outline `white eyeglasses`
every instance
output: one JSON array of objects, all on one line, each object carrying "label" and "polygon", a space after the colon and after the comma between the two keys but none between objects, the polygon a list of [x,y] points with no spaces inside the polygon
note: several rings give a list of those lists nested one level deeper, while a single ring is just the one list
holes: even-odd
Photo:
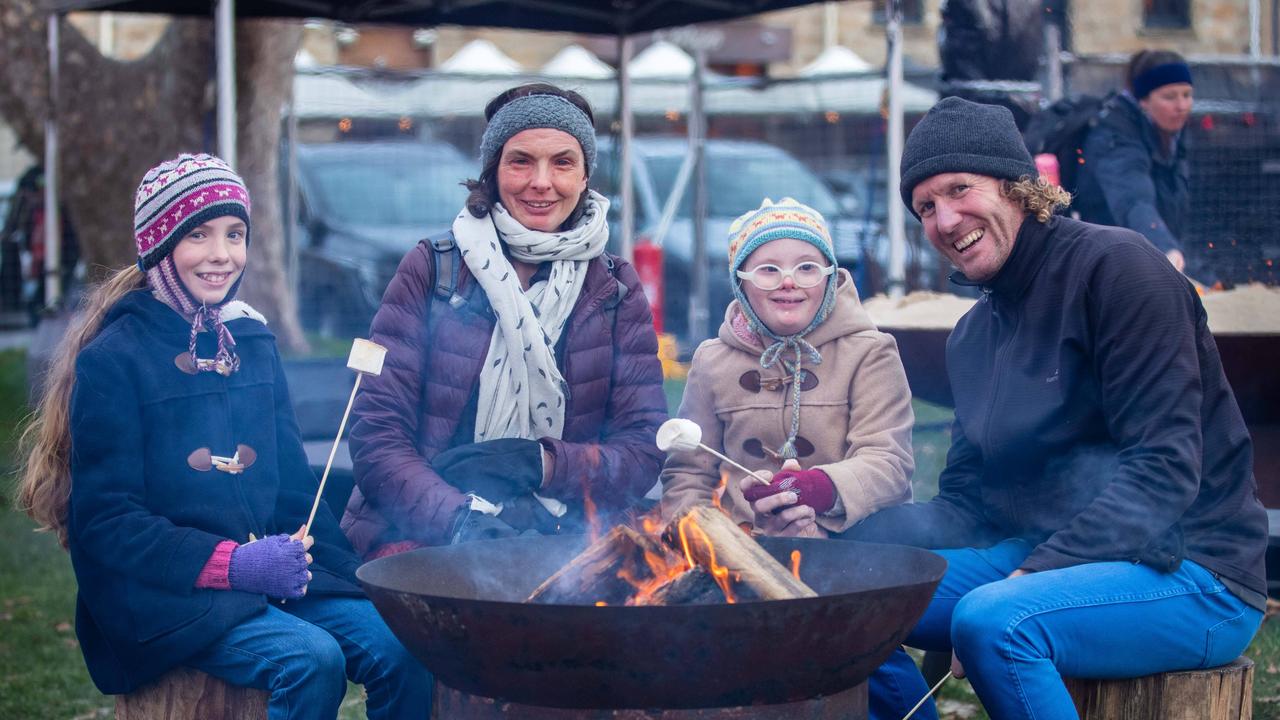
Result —
[{"label": "white eyeglasses", "polygon": [[834,273],[835,265],[824,266],[812,261],[805,261],[785,270],[774,264],[762,264],[749,271],[737,271],[736,275],[741,279],[749,281],[760,290],[769,291],[780,288],[786,278],[790,277],[797,288],[811,288],[823,282],[826,277]]}]

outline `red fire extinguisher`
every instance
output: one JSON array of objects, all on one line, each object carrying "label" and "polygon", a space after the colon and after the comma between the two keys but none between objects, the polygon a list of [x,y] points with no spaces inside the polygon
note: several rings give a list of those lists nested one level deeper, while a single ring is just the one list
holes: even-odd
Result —
[{"label": "red fire extinguisher", "polygon": [[1043,153],[1035,155],[1034,160],[1039,175],[1048,182],[1055,185],[1061,185],[1060,174],[1060,168],[1057,156],[1051,153]]},{"label": "red fire extinguisher", "polygon": [[633,250],[633,264],[638,275],[650,306],[656,333],[663,333],[663,249],[644,236],[638,238]]}]

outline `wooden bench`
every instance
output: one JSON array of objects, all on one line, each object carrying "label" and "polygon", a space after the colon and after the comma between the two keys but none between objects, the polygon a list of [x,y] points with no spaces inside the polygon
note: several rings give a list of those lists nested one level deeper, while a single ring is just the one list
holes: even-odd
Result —
[{"label": "wooden bench", "polygon": [[267,716],[268,691],[233,686],[217,678],[189,668],[179,668],[168,673],[153,683],[126,695],[117,696],[115,712],[117,720],[265,720]]},{"label": "wooden bench", "polygon": [[1124,680],[1096,680],[1066,679],[1066,684],[1082,720],[1252,720],[1252,702],[1253,662],[1243,656],[1229,664],[1214,668],[1164,673]]}]

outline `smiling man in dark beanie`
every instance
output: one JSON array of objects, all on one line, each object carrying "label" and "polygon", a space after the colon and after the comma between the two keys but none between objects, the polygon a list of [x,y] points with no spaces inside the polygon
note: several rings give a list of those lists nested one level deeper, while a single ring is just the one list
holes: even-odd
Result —
[{"label": "smiling man in dark beanie", "polygon": [[[966,674],[992,718],[1077,718],[1061,677],[1118,678],[1225,664],[1241,654],[1258,627],[1265,607],[1266,514],[1256,497],[1250,438],[1227,381],[1197,292],[1154,247],[1134,231],[1079,222],[1053,214],[1069,199],[1061,189],[1039,179],[1008,110],[949,97],[936,104],[906,140],[902,163],[901,198],[921,220],[932,246],[955,265],[954,283],[982,288],[982,297],[959,322],[948,341],[946,364],[956,404],[951,446],[935,499],[881,510],[848,532],[849,537],[937,548],[950,564],[929,608],[906,643],[927,650],[954,650],[953,669]],[[900,719],[929,688],[901,649],[871,679],[871,717]],[[919,717],[937,717],[931,703]]]}]

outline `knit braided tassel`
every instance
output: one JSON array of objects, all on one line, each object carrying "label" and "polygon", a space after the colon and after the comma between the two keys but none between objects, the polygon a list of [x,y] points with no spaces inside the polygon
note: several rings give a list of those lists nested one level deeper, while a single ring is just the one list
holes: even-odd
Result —
[{"label": "knit braided tassel", "polygon": [[792,376],[792,411],[789,436],[778,452],[779,456],[784,459],[797,459],[795,444],[800,425],[801,391],[803,376],[802,362],[803,354],[807,353],[815,365],[821,363],[821,355],[813,346],[801,337],[793,336],[774,342],[761,355],[761,366],[766,369],[773,366],[787,348],[795,348],[795,362],[783,360],[784,366]]},{"label": "knit braided tassel", "polygon": [[[235,340],[221,320],[219,307],[215,306],[201,305],[194,314],[189,341],[189,352],[194,366],[200,371],[212,370],[224,376],[228,376],[239,370],[240,360],[235,351]],[[217,337],[217,350],[212,361],[198,358],[196,348],[198,334],[205,329],[207,323],[211,324]]]}]

